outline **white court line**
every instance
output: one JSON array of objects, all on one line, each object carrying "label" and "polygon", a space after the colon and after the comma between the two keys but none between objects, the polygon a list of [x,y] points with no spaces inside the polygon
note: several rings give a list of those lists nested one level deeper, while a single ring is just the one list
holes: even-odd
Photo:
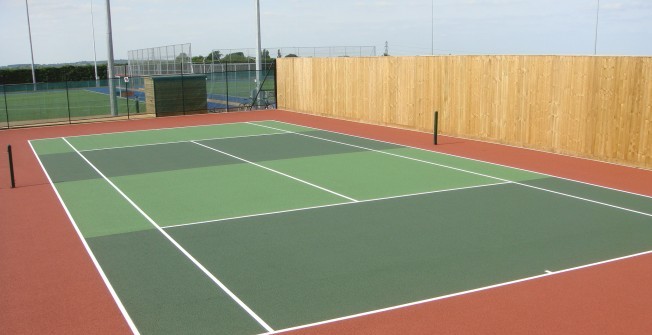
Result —
[{"label": "white court line", "polygon": [[[477,162],[512,169],[531,173],[554,178],[561,179],[574,182],[596,187],[620,192],[652,199],[652,196],[628,191],[591,183],[554,175],[549,174],[501,164],[452,154],[448,153],[430,150],[392,142],[375,139],[329,130],[322,129],[308,126],[295,124],[287,122],[275,120],[260,120],[262,121],[247,122],[256,125],[260,125],[253,122],[275,122],[326,132],[337,134],[383,143],[390,144],[406,148],[458,158]],[[559,154],[527,148],[506,145],[505,146],[526,150],[531,150],[555,155],[559,155]],[[594,160],[596,162],[629,168],[632,167],[612,163]],[[592,160],[589,159],[564,155],[560,155],[566,157],[588,160]],[[490,142],[483,142],[487,143],[499,145],[504,145]],[[393,129],[406,130],[408,129],[395,128]],[[447,136],[453,138],[458,138],[451,136]]]},{"label": "white court line", "polygon": [[358,202],[358,200],[317,185],[301,179],[281,172],[273,169],[250,161],[245,159],[225,152],[211,147],[194,141],[189,141],[198,145],[214,151],[231,157],[253,165],[289,178],[330,193],[354,202]]},{"label": "white court line", "polygon": [[44,166],[39,156],[32,145],[31,141],[28,142],[38,162],[46,176],[50,185],[54,191],[67,216],[89,256],[108,290],[132,332],[132,333],[136,335],[140,334],[137,328],[108,279],[108,278],[103,270],[82,234],[79,228],[67,207]]},{"label": "white court line", "polygon": [[[245,124],[248,122],[232,122],[228,123],[212,124],[208,124],[185,126],[169,127],[150,129],[131,130],[123,131],[118,131],[102,133],[69,136],[65,138],[72,138],[87,137],[109,135],[128,133],[145,132],[152,132],[169,130],[184,129],[188,128],[211,127],[216,127],[230,125],[238,125]],[[47,138],[41,138],[33,140],[34,141],[46,140],[53,139],[59,139],[62,137],[51,137]],[[186,115],[181,117],[205,116],[207,114],[195,114],[193,115]],[[170,116],[169,118],[176,117],[180,117],[178,116]],[[264,121],[274,121],[272,120],[261,120]]]},{"label": "white court line", "polygon": [[285,135],[288,133],[282,132],[278,132],[276,133],[272,133],[249,135],[235,136],[223,137],[219,137],[202,139],[188,140],[181,140],[177,141],[161,142],[144,144],[121,146],[111,147],[91,149],[83,150],[79,150],[79,152],[87,152],[107,150],[118,149],[130,148],[160,145],[182,143],[189,143],[193,141],[205,141],[227,139],[243,138],[264,136],[279,135]]},{"label": "white court line", "polygon": [[476,172],[441,164],[406,156],[365,147],[338,141],[323,138],[307,134],[284,130],[282,129],[255,123],[249,123],[263,127],[278,130],[285,131],[289,133],[339,144],[358,148],[387,155],[406,159],[432,165],[446,168],[458,171],[481,176],[493,179],[511,183],[525,187],[539,190],[592,203],[642,215],[652,217],[652,214],[627,208],[606,203],[582,197],[572,195],[535,186],[488,175]]},{"label": "white court line", "polygon": [[465,291],[450,294],[427,299],[408,303],[389,307],[370,311],[341,317],[322,321],[293,327],[278,330],[260,334],[261,335],[267,335],[276,334],[323,325],[337,322],[361,317],[405,308],[445,299],[496,288],[515,284],[535,280],[541,278],[558,275],[559,274],[578,270],[632,258],[652,254],[652,250],[643,252],[611,259],[552,272],[505,282]]},{"label": "white court line", "polygon": [[196,266],[228,295],[244,310],[253,318],[265,329],[269,332],[274,330],[229,289],[215,276],[197,260],[184,248],[166,232],[147,214],[109,179],[69,142],[64,138],[62,138],[76,153],[108,183],[148,221]]},{"label": "white court line", "polygon": [[386,200],[431,194],[479,188],[500,185],[509,184],[509,182],[501,182],[497,183],[478,185],[449,189],[430,191],[410,194],[377,198],[364,200],[360,200],[356,202],[347,202],[316,206],[315,206],[270,212],[248,215],[218,219],[201,221],[189,223],[166,226],[161,228],[165,229],[189,226],[202,224],[215,223],[225,221],[247,218],[263,216],[286,213],[309,210],[313,209],[334,207],[371,202]]}]

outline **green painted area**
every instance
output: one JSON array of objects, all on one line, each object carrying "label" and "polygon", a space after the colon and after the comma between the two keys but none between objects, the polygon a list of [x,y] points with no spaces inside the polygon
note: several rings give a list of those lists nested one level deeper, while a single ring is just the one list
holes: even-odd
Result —
[{"label": "green painted area", "polygon": [[[471,186],[501,182],[494,179],[462,172],[425,163],[385,154],[381,152],[367,151],[357,147],[294,134],[272,136],[262,141],[252,138],[239,138],[224,140],[206,141],[202,143],[214,148],[250,161],[259,162],[263,165],[356,199],[361,200]],[[376,147],[389,147],[384,143],[376,142]]]},{"label": "green painted area", "polygon": [[238,136],[248,136],[278,133],[278,131],[263,128],[244,123],[225,124],[162,129],[105,134],[75,137],[67,138],[79,151],[97,149],[162,143],[197,140],[229,137]]},{"label": "green painted area", "polygon": [[187,169],[242,163],[241,161],[231,157],[223,155],[191,142],[179,142],[160,145],[143,146],[83,152],[84,156],[90,161],[107,177],[126,176],[131,175]]},{"label": "green painted area", "polygon": [[122,190],[160,225],[165,226],[277,211],[345,202],[348,200],[302,183],[249,164],[237,164],[145,174],[112,178],[116,185]]},{"label": "green painted area", "polygon": [[[161,227],[327,205],[339,205],[170,228],[165,230],[276,330],[463,291],[637,253],[652,249],[652,224],[649,216],[510,183],[489,186],[508,180],[652,214],[652,199],[505,167],[381,142],[272,121],[260,123],[300,134],[294,134],[243,123],[73,137],[68,140]],[[259,334],[265,331],[171,243],[61,138],[31,141],[69,211],[141,333]],[[359,200],[479,186],[475,188],[356,203],[304,183],[195,144],[192,140]]]},{"label": "green painted area", "polygon": [[357,200],[362,200],[441,190],[490,184],[500,182],[495,180],[488,178],[390,156],[375,152],[361,152],[352,154],[344,154],[267,162],[263,165],[303,179],[351,197]]},{"label": "green painted area", "polygon": [[546,178],[547,176],[536,173],[478,161],[433,152],[414,148],[404,147],[400,148],[385,150],[389,153],[446,166],[471,172],[502,179],[516,182]]},{"label": "green painted area", "polygon": [[278,121],[259,121],[257,122],[253,122],[253,123],[261,125],[275,128],[280,129],[287,131],[294,132],[305,132],[316,131],[317,129],[312,128],[304,126],[287,123]]},{"label": "green painted area", "polygon": [[118,234],[122,233],[154,229],[152,225],[130,204],[103,179],[96,179],[55,184],[58,190],[81,232],[85,238]]},{"label": "green painted area", "polygon": [[[88,243],[141,334],[255,334],[264,333],[264,329],[202,272],[192,263],[158,231],[150,230],[135,233],[114,235],[87,239]],[[215,270],[214,275],[220,276],[220,272]]]},{"label": "green painted area", "polygon": [[530,189],[513,184],[484,188],[354,204],[187,227],[169,228],[169,233],[211,271],[219,272],[224,283],[251,305],[263,319],[276,329],[314,322],[430,298],[532,276],[652,249],[652,226],[648,217]]},{"label": "green painted area", "polygon": [[66,142],[59,138],[55,138],[51,139],[31,140],[30,142],[37,154],[42,157],[48,154],[69,153],[74,151]]}]

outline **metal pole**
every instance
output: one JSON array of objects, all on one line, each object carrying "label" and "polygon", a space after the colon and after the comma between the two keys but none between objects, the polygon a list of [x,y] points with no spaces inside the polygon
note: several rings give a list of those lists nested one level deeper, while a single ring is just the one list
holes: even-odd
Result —
[{"label": "metal pole", "polygon": [[600,0],[597,0],[596,17],[595,33],[594,46],[594,55],[597,55],[597,51],[598,35],[599,14],[600,8]]},{"label": "metal pole", "polygon": [[260,73],[262,69],[261,62],[261,52],[262,54],[261,45],[261,40],[260,17],[260,7],[259,0],[256,0],[256,16],[257,38],[257,42],[256,65],[256,90],[255,94],[256,98],[260,89]]},{"label": "metal pole", "polygon": [[438,143],[438,111],[435,111],[434,114],[434,122],[433,129],[434,127],[433,133],[434,141],[434,145],[437,145]]},{"label": "metal pole", "polygon": [[432,0],[431,3],[431,55],[434,55],[434,0]]},{"label": "metal pole", "polygon": [[97,65],[96,43],[95,38],[94,22],[93,7],[93,0],[91,0],[91,16],[92,26],[93,42],[94,62],[94,68],[96,84],[96,87],[99,87],[99,79]]},{"label": "metal pole", "polygon": [[33,47],[31,33],[31,27],[29,15],[28,2],[29,1],[25,0],[26,9],[27,17],[28,29],[30,46],[31,58],[31,67],[34,90],[36,90],[36,84],[35,69],[34,62]]},{"label": "metal pole", "polygon": [[109,89],[111,116],[117,116],[117,104],[116,97],[114,92],[115,88],[113,69],[114,64],[113,47],[112,36],[111,19],[110,4],[110,0],[106,0],[107,24],[107,72]]},{"label": "metal pole", "polygon": [[8,145],[7,149],[8,153],[9,164],[10,172],[11,188],[15,188],[15,181],[14,172],[13,161],[12,150],[11,145]]}]

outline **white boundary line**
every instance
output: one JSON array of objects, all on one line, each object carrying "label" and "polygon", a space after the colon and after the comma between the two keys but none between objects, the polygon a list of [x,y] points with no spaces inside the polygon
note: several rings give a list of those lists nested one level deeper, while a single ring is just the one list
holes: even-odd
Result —
[{"label": "white boundary line", "polygon": [[330,193],[354,202],[358,202],[358,200],[317,185],[301,179],[281,172],[273,169],[250,161],[245,159],[225,152],[211,147],[194,141],[190,141],[190,142],[208,149],[219,153],[242,161],[275,173],[305,184],[319,189],[326,192]]},{"label": "white boundary line", "polygon": [[602,261],[584,265],[561,270],[534,276],[519,279],[478,288],[450,294],[427,299],[399,305],[346,316],[308,324],[287,328],[261,334],[259,335],[266,335],[277,334],[290,331],[308,328],[317,326],[346,320],[365,316],[409,307],[422,304],[468,294],[520,283],[564,273],[605,264],[645,255],[652,254],[652,250]]},{"label": "white boundary line", "polygon": [[86,251],[90,257],[94,265],[124,318],[131,330],[133,334],[137,335],[140,334],[137,328],[108,279],[85,239],[70,212],[64,202],[42,162],[32,145],[31,141],[28,142],[42,170],[45,174],[51,187],[54,191],[67,216],[76,232]]},{"label": "white boundary line", "polygon": [[[276,120],[263,120],[259,121],[249,121],[248,123],[261,126],[254,122],[276,122],[299,127],[348,136],[382,143],[390,144],[406,148],[448,156],[477,162],[531,173],[554,178],[570,181],[587,185],[634,195],[652,199],[652,196],[623,190],[568,178],[540,172],[525,169],[487,161],[432,150],[396,143],[349,134],[330,130],[323,129]],[[594,162],[602,163],[621,167],[642,170],[634,167],[595,160]],[[542,153],[546,153],[554,155],[558,155],[566,157],[594,161],[589,159],[541,151]],[[506,145],[505,146],[519,149],[537,151],[537,150]],[[480,142],[499,145],[504,145],[496,143],[479,141]],[[406,129],[387,127],[389,128],[401,130],[406,130]],[[474,139],[465,139],[467,140],[478,141]]]},{"label": "white boundary line", "polygon": [[[149,129],[131,130],[110,132],[102,133],[81,135],[69,136],[65,137],[68,138],[89,137],[96,136],[109,135],[126,133],[158,131],[180,129],[206,127],[244,124],[248,122],[227,122],[229,123],[209,124],[195,125],[187,126],[169,127]],[[47,138],[41,138],[33,140],[34,141],[46,140],[53,139],[59,139],[62,137],[51,137]],[[183,117],[202,116],[206,116],[206,114],[193,114],[195,115],[190,115],[180,116]],[[167,118],[176,117],[181,117],[179,116],[171,116]],[[261,120],[264,121],[275,121],[273,120]],[[9,128],[12,129],[21,129],[19,128]]]},{"label": "white boundary line", "polygon": [[[322,138],[316,136],[295,132],[285,130],[286,132],[298,135],[344,145],[363,149],[383,154],[406,159],[437,166],[455,170],[485,177],[506,182],[510,182],[516,185],[539,190],[559,195],[576,199],[593,203],[600,205],[634,213],[652,217],[652,214],[631,209],[606,203],[582,197],[576,196],[539,187],[488,175],[450,166],[410,157],[365,147],[338,141]],[[250,123],[250,124],[277,130],[284,130],[282,129],[255,123]]]},{"label": "white boundary line", "polygon": [[112,147],[100,148],[95,149],[79,150],[79,152],[87,152],[108,150],[130,148],[134,148],[138,147],[151,146],[171,144],[182,143],[189,143],[193,141],[205,141],[226,139],[243,138],[264,136],[279,135],[285,135],[288,133],[282,132],[278,132],[276,133],[272,133],[251,135],[233,136],[225,137],[221,137],[201,139],[189,140],[184,140],[165,142],[161,142],[145,144],[132,145]]},{"label": "white boundary line", "polygon": [[111,186],[128,202],[148,221],[198,268],[228,295],[244,310],[264,328],[269,332],[274,330],[252,310],[229,289],[215,276],[198,261],[184,248],[166,232],[148,215],[110,180],[96,167],[81,153],[71,144],[67,140],[66,138],[62,138],[73,150]]},{"label": "white boundary line", "polygon": [[355,202],[347,202],[316,206],[293,209],[271,212],[262,213],[235,217],[231,217],[213,220],[209,220],[161,227],[164,229],[168,229],[202,224],[215,223],[225,221],[247,218],[270,215],[286,213],[309,210],[321,208],[336,207],[340,206],[356,204],[401,198],[423,195],[456,191],[486,187],[508,184],[508,182],[501,182],[499,183],[487,184],[464,187],[450,189],[430,191],[410,194],[363,200]]}]

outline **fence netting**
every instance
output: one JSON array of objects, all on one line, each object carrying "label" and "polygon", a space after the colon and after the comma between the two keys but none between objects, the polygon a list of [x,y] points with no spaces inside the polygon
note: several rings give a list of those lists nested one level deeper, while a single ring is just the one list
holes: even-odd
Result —
[{"label": "fence netting", "polygon": [[[156,76],[141,76],[112,78],[114,89],[111,93],[108,80],[75,81],[46,83],[10,85],[0,85],[0,128],[9,128],[45,124],[74,123],[102,119],[131,118],[202,113],[207,113],[276,108],[275,68],[274,63],[266,64],[263,70],[257,71],[248,64],[214,64],[213,71],[194,74],[180,74]],[[115,103],[115,110],[111,110],[111,98]]]}]

